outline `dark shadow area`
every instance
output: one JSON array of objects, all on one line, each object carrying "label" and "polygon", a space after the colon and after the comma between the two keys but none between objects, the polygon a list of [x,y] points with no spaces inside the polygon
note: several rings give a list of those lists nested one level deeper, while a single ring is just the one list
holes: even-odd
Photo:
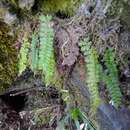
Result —
[{"label": "dark shadow area", "polygon": [[20,112],[25,106],[25,102],[27,101],[27,97],[26,94],[22,94],[14,96],[10,96],[10,94],[6,94],[1,96],[0,97],[9,107],[17,112]]},{"label": "dark shadow area", "polygon": [[65,19],[70,18],[70,16],[66,14],[59,11],[56,13],[56,17],[57,17],[61,19]]}]

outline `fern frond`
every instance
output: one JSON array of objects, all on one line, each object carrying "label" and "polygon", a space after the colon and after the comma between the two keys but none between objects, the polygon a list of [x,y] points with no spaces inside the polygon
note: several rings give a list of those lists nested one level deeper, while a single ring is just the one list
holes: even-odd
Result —
[{"label": "fern frond", "polygon": [[99,94],[98,87],[98,86],[100,79],[100,65],[98,61],[98,55],[96,51],[92,46],[91,48],[91,44],[92,44],[90,40],[89,42],[89,38],[87,38],[85,39],[79,43],[79,45],[83,54],[84,54],[84,58],[86,63],[87,74],[86,78],[87,76],[87,81],[86,81],[91,97],[91,106],[92,110],[91,108],[92,112],[94,112],[95,113],[98,106],[100,105],[101,101]]},{"label": "fern frond", "polygon": [[28,40],[27,35],[24,35],[23,39],[23,43],[22,43],[19,55],[19,62],[18,67],[19,71],[19,75],[23,74],[22,73],[26,68],[28,64],[28,55],[30,44]]},{"label": "fern frond", "polygon": [[38,64],[38,56],[39,48],[37,47],[38,45],[37,44],[38,40],[37,42],[38,38],[38,37],[34,32],[32,35],[31,48],[31,68],[33,71],[37,70]]},{"label": "fern frond", "polygon": [[104,77],[103,75],[104,79],[104,80],[107,86],[107,88],[109,92],[113,102],[114,102],[115,107],[118,107],[121,103],[121,99],[122,95],[119,87],[118,73],[117,68],[115,61],[115,54],[111,49],[107,49],[105,53],[104,58],[105,64],[107,68],[107,73]]},{"label": "fern frond", "polygon": [[52,25],[51,20],[51,16],[46,16],[42,15],[41,17],[40,15],[40,26],[39,37],[40,41],[39,58],[39,66],[38,68],[42,70],[45,78],[45,81],[46,85],[52,84],[50,83],[53,81],[54,77],[56,62],[55,64],[54,50],[53,45],[54,33],[51,23]]}]

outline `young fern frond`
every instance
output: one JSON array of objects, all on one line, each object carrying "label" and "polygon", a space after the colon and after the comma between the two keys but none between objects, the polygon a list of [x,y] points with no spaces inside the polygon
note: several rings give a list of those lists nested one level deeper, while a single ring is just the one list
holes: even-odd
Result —
[{"label": "young fern frond", "polygon": [[40,42],[39,55],[39,59],[38,68],[41,69],[45,78],[45,81],[46,85],[50,85],[54,78],[55,69],[56,63],[55,64],[54,50],[53,46],[54,32],[52,26],[51,20],[51,16],[46,16],[42,15],[41,17],[40,15],[40,27],[39,36]]},{"label": "young fern frond", "polygon": [[102,76],[104,77],[104,80],[107,86],[107,88],[109,92],[113,102],[114,102],[115,107],[119,107],[119,106],[121,103],[121,99],[122,95],[119,87],[118,73],[115,61],[115,56],[114,52],[110,49],[107,49],[105,53],[104,58],[105,64],[107,68],[107,72],[106,75]]},{"label": "young fern frond", "polygon": [[19,55],[19,62],[18,67],[19,71],[19,75],[23,74],[22,73],[26,68],[28,64],[28,56],[30,45],[29,41],[28,40],[27,36],[26,34],[23,38],[23,43],[22,43]]},{"label": "young fern frond", "polygon": [[86,78],[87,76],[87,81],[86,81],[91,97],[91,110],[93,111],[90,111],[95,113],[98,106],[100,105],[101,101],[99,94],[98,87],[98,86],[100,79],[100,65],[98,61],[98,55],[96,51],[92,46],[91,48],[91,44],[92,44],[90,40],[89,42],[89,38],[87,38],[85,39],[79,43],[79,45],[83,54],[84,54],[85,63],[86,63],[87,74]]}]

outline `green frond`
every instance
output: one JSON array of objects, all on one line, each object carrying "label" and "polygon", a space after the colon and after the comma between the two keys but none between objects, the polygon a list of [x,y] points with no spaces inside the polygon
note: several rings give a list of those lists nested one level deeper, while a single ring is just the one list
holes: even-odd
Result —
[{"label": "green frond", "polygon": [[35,32],[32,34],[31,51],[30,59],[31,63],[30,62],[32,71],[37,73],[38,71],[42,72],[42,76],[44,83],[45,81],[46,86],[51,85],[62,85],[62,80],[60,76],[59,76],[57,71],[56,66],[55,58],[53,45],[54,35],[54,31],[52,26],[52,22],[51,21],[52,17],[48,15],[47,16],[41,15],[39,19],[40,19],[39,33]]},{"label": "green frond", "polygon": [[38,68],[41,69],[45,78],[45,81],[46,85],[50,85],[54,78],[54,75],[56,67],[54,66],[56,66],[54,54],[53,42],[54,36],[54,32],[52,26],[51,20],[51,16],[42,16],[44,15],[40,16],[40,27],[39,36],[40,42],[39,57],[39,61]]},{"label": "green frond", "polygon": [[37,47],[38,45],[37,46],[38,41],[38,37],[34,32],[32,35],[31,48],[31,68],[33,71],[37,70],[38,64],[38,56],[39,48]]},{"label": "green frond", "polygon": [[26,34],[23,38],[23,42],[21,46],[21,48],[19,54],[19,62],[18,67],[19,71],[19,75],[23,74],[22,73],[26,68],[28,64],[28,56],[30,45],[29,41],[28,40],[27,36]]},{"label": "green frond", "polygon": [[105,64],[107,68],[107,72],[106,75],[102,76],[104,77],[104,80],[106,84],[111,97],[113,102],[114,102],[115,107],[118,107],[121,103],[121,99],[122,95],[119,87],[118,73],[117,68],[115,61],[115,54],[111,49],[107,49],[105,53],[104,58]]},{"label": "green frond", "polygon": [[79,43],[79,45],[83,54],[84,54],[84,58],[86,63],[87,74],[86,78],[87,76],[87,78],[86,82],[91,96],[91,108],[92,112],[94,112],[95,113],[98,106],[100,105],[101,101],[99,94],[98,87],[99,81],[100,83],[100,65],[98,61],[98,55],[96,51],[93,47],[91,47],[92,44],[90,40],[88,39],[90,38],[87,38],[85,39]]}]

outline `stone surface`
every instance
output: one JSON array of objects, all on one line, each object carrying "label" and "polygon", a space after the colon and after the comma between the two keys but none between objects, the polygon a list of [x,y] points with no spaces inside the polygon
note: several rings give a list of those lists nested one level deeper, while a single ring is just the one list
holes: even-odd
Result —
[{"label": "stone surface", "polygon": [[100,125],[100,130],[130,130],[130,109],[126,108],[122,108],[118,110],[114,108],[114,107],[109,104],[102,104],[99,108],[98,112]]}]

